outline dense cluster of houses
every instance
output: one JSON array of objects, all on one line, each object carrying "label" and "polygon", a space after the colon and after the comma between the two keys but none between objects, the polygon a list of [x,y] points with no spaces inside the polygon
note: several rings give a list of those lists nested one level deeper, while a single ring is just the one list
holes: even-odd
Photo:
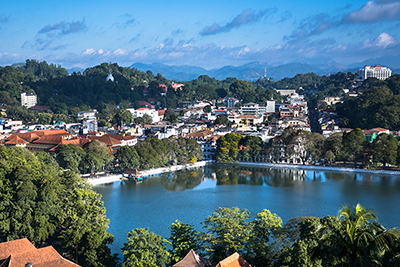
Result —
[{"label": "dense cluster of houses", "polygon": [[[200,144],[203,152],[203,160],[213,159],[217,148],[217,140],[222,136],[228,133],[239,133],[245,136],[249,135],[258,136],[264,141],[274,138],[278,138],[283,133],[284,129],[290,126],[297,130],[311,131],[307,102],[304,97],[293,90],[287,90],[283,93],[287,95],[286,101],[278,102],[273,99],[266,101],[265,105],[254,103],[242,103],[237,99],[229,96],[212,101],[199,101],[195,102],[183,101],[179,103],[175,112],[178,117],[178,123],[172,123],[164,120],[165,110],[156,109],[156,106],[144,101],[139,101],[140,108],[129,108],[133,118],[146,116],[152,120],[151,124],[142,125],[136,124],[108,127],[97,127],[97,110],[83,111],[77,113],[82,122],[68,124],[60,122],[54,125],[23,125],[21,121],[4,120],[0,126],[0,145],[25,147],[32,151],[44,151],[53,154],[60,144],[71,144],[82,147],[86,143],[96,139],[108,146],[110,153],[115,153],[119,147],[127,145],[133,146],[138,142],[150,136],[161,139],[176,136],[194,139]],[[326,137],[335,132],[346,132],[352,130],[341,128],[342,120],[333,109],[329,107],[318,111],[318,121],[322,134]],[[377,128],[365,131],[365,135],[372,141],[379,134],[389,130]],[[343,100],[339,97],[328,97],[324,99],[328,106]],[[214,120],[224,115],[231,125],[216,124]],[[180,84],[175,84],[174,90],[180,90]],[[49,107],[42,107],[45,112]],[[210,105],[209,109],[203,108]],[[31,108],[41,108],[36,106]]]},{"label": "dense cluster of houses", "polygon": [[[96,139],[108,146],[110,153],[115,153],[118,148],[125,145],[134,145],[139,141],[150,136],[156,137],[160,139],[169,137],[173,135],[194,139],[201,144],[204,160],[212,159],[216,150],[217,140],[221,136],[231,132],[240,133],[244,135],[256,135],[261,137],[264,141],[280,134],[285,127],[292,126],[297,129],[310,131],[307,114],[308,114],[307,103],[302,96],[292,92],[284,103],[278,103],[274,100],[267,101],[264,106],[256,103],[249,103],[241,104],[239,100],[229,96],[210,102],[204,101],[190,102],[184,101],[179,104],[180,108],[174,111],[180,115],[176,124],[164,120],[165,110],[158,110],[148,102],[139,101],[140,109],[129,108],[133,118],[142,117],[146,115],[151,118],[152,123],[144,125],[135,124],[110,127],[98,127],[96,115],[96,110],[78,112],[81,123],[66,123],[60,122],[53,125],[23,125],[21,121],[6,120],[0,126],[0,145],[25,147],[32,151],[44,151],[53,154],[60,144],[71,144],[82,147],[86,143]],[[220,116],[226,116],[232,126],[217,125],[213,122]],[[211,106],[211,112],[205,112],[204,106]],[[37,107],[47,111],[50,107]],[[176,90],[180,88],[177,83]]]}]

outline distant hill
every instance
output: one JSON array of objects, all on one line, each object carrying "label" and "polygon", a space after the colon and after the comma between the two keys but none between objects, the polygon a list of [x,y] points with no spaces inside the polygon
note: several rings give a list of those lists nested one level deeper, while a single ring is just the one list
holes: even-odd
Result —
[{"label": "distant hill", "polygon": [[82,73],[85,69],[80,68],[76,67],[75,68],[67,69],[68,73],[71,74],[75,72],[77,73],[80,72]]},{"label": "distant hill", "polygon": [[305,63],[291,63],[278,66],[270,66],[270,65],[258,62],[254,62],[239,66],[227,66],[217,69],[207,70],[201,67],[187,66],[171,66],[159,63],[148,64],[142,63],[135,63],[129,66],[145,72],[149,70],[155,75],[159,72],[168,79],[179,81],[189,81],[197,78],[201,75],[207,75],[215,78],[219,80],[223,80],[229,77],[233,77],[238,79],[254,81],[260,78],[264,77],[265,67],[267,68],[267,77],[272,78],[276,81],[287,77],[291,78],[300,73],[308,73],[313,72],[319,75],[328,75],[328,71],[324,69]]},{"label": "distant hill", "polygon": [[400,55],[394,55],[388,56],[387,55],[377,58],[371,58],[363,61],[359,63],[355,63],[350,65],[349,67],[355,67],[362,68],[366,65],[379,65],[393,69],[399,69],[400,67]]}]

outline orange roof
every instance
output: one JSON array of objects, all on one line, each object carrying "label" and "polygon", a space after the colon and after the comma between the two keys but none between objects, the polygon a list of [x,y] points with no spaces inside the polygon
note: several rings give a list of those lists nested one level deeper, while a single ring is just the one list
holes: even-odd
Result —
[{"label": "orange roof", "polygon": [[236,252],[235,253],[221,261],[215,266],[217,267],[251,267],[251,265]]},{"label": "orange roof", "polygon": [[147,107],[142,107],[144,108],[139,108],[136,110],[151,110],[151,109]]},{"label": "orange roof", "polygon": [[63,139],[65,140],[62,136],[56,135],[55,136],[51,135],[46,135],[44,136],[43,136],[38,139],[33,141],[32,143],[37,144],[46,144],[57,145],[62,143]]},{"label": "orange roof", "polygon": [[78,137],[74,137],[74,138],[67,140],[63,138],[62,137],[61,143],[60,143],[54,147],[49,150],[52,151],[56,151],[56,148],[61,144],[67,145],[71,144],[76,146],[83,147],[83,145],[90,141],[89,139],[85,138]]},{"label": "orange roof", "polygon": [[30,142],[26,141],[18,136],[19,135],[16,135],[10,138],[6,141],[6,145],[21,145],[29,143]]},{"label": "orange roof", "polygon": [[203,131],[193,132],[187,135],[188,137],[197,138],[205,138],[203,137],[209,136],[213,134],[213,132],[209,130],[205,130]]},{"label": "orange roof", "polygon": [[166,110],[158,110],[158,116],[164,116]]},{"label": "orange roof", "polygon": [[120,145],[122,143],[119,140],[114,137],[111,137],[111,135],[104,135],[102,136],[89,136],[89,138],[91,141],[96,140],[105,144],[108,146]]},{"label": "orange roof", "polygon": [[67,260],[60,256],[56,250],[51,246],[46,247],[37,249],[26,239],[22,239],[1,243],[0,246],[0,261],[3,261],[2,266],[7,267],[14,267],[25,266],[26,263],[30,263],[34,266],[46,267],[50,266],[73,267],[73,266],[77,267],[80,266]]},{"label": "orange roof", "polygon": [[17,251],[24,252],[31,251],[36,249],[33,245],[28,239],[24,238],[24,239],[15,240],[7,242],[0,243],[0,260],[4,260],[14,252]]},{"label": "orange roof", "polygon": [[371,130],[379,132],[389,131],[389,130],[384,128],[378,127],[379,128],[375,128],[371,129]]},{"label": "orange roof", "polygon": [[242,115],[238,116],[238,118],[243,119],[259,119],[261,118],[255,115],[249,114],[245,115]]},{"label": "orange roof", "polygon": [[14,133],[4,140],[7,141],[12,139],[16,136],[18,136],[20,138],[29,142],[32,142],[34,140],[39,139],[39,135],[37,135],[33,130],[32,132],[24,133]]}]

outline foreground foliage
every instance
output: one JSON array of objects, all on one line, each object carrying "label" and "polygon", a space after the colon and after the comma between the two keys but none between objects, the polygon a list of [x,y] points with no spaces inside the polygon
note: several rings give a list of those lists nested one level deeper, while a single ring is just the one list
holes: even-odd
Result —
[{"label": "foreground foliage", "polygon": [[[371,209],[365,208],[358,204],[353,213],[349,206],[344,206],[337,217],[329,216],[321,218],[315,217],[299,217],[291,219],[283,225],[280,217],[266,209],[257,214],[254,219],[250,221],[250,211],[237,208],[219,208],[202,223],[204,232],[199,232],[190,225],[177,221],[170,226],[171,234],[168,240],[163,241],[161,237],[149,232],[149,229],[137,229],[128,234],[128,240],[123,249],[125,257],[124,266],[153,266],[149,264],[163,267],[168,260],[165,255],[169,255],[170,266],[181,260],[191,249],[201,255],[209,258],[212,262],[217,263],[236,252],[243,256],[252,266],[261,267],[270,266],[301,267],[344,266],[398,266],[400,255],[400,232],[396,229],[386,229],[377,222],[375,213]],[[172,249],[166,251],[166,243],[170,244]]]},{"label": "foreground foliage", "polygon": [[52,245],[63,255],[72,260],[77,260],[80,266],[113,266],[115,263],[107,246],[113,240],[113,236],[107,232],[109,221],[105,215],[105,209],[99,195],[93,191],[89,185],[85,184],[81,178],[71,171],[63,171],[52,157],[42,151],[35,155],[24,148],[10,148],[0,147],[0,242],[23,238],[27,238],[38,247]]}]

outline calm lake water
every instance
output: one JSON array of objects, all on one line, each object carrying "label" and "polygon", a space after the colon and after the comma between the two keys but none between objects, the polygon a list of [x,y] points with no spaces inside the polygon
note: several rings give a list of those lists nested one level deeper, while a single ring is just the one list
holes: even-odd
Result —
[{"label": "calm lake water", "polygon": [[111,221],[109,230],[115,237],[114,243],[111,247],[113,253],[121,254],[121,249],[127,238],[127,233],[136,228],[147,228],[165,238],[169,238],[170,232],[169,227],[177,220],[194,225],[197,230],[202,230],[201,223],[219,207],[237,207],[249,210],[253,217],[263,209],[268,209],[282,218],[284,222],[298,216],[314,216],[323,217],[329,215],[337,215],[337,211],[345,204],[353,206],[359,203],[366,207],[372,207],[377,214],[380,223],[387,227],[400,227],[400,176],[335,172],[312,171],[266,168],[256,168],[232,166],[211,166],[201,168],[181,171],[150,177],[138,184],[130,181],[122,181],[111,184],[94,186],[94,190],[101,194],[107,211],[106,215]]}]

